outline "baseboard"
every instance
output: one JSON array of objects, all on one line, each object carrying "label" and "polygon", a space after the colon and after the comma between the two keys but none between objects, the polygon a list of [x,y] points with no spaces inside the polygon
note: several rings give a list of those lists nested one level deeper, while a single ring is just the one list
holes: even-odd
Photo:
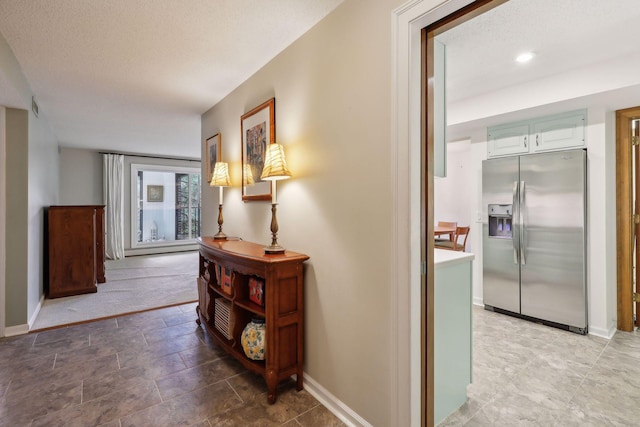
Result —
[{"label": "baseboard", "polygon": [[615,325],[608,329],[599,328],[591,326],[589,326],[588,330],[588,334],[600,337],[607,339],[612,339],[615,334],[617,330],[616,326]]},{"label": "baseboard", "polygon": [[359,415],[318,383],[307,374],[304,372],[304,389],[308,392],[344,423],[353,427],[372,427],[372,425],[365,420]]},{"label": "baseboard", "polygon": [[44,299],[44,293],[40,298],[39,302],[35,310],[28,323],[29,324],[25,324],[14,326],[5,327],[4,334],[5,337],[9,337],[26,334],[30,331],[33,325],[42,306]]},{"label": "baseboard", "polygon": [[473,298],[473,305],[479,306],[483,308],[484,306],[483,300],[480,298]]},{"label": "baseboard", "polygon": [[45,296],[43,293],[40,298],[39,302],[33,314],[29,320],[28,325],[30,331],[33,327],[44,301]]},{"label": "baseboard", "polygon": [[29,332],[29,325],[27,324],[23,324],[21,325],[5,327],[4,334],[5,337],[9,337],[26,334]]}]

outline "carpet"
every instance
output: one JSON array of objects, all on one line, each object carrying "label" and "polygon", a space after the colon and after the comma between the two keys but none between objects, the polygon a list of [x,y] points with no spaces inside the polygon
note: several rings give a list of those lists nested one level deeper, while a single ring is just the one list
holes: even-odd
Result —
[{"label": "carpet", "polygon": [[198,299],[196,279],[198,274],[198,251],[178,253],[129,257],[118,261],[107,260],[105,264],[106,282],[97,285],[98,289],[96,293],[44,300],[31,331],[112,316],[194,301]]}]

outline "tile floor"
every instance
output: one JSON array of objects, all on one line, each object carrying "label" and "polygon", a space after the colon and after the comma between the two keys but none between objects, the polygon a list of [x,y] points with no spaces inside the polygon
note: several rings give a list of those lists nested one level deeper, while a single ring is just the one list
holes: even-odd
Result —
[{"label": "tile floor", "polygon": [[266,386],[262,378],[244,370],[242,366],[214,345],[195,322],[195,304],[188,304],[15,337],[0,339],[0,426],[105,426],[114,427],[137,426],[311,426],[340,426],[344,424],[304,390],[297,392],[293,381],[281,384],[276,405],[267,405]]},{"label": "tile floor", "polygon": [[474,307],[473,316],[473,382],[467,389],[468,402],[442,422],[439,426],[563,426],[640,426],[640,333],[617,332],[611,340],[588,335],[583,336]]},{"label": "tile floor", "polygon": [[[206,426],[339,426],[344,424],[305,391],[297,392],[293,381],[281,385],[276,405],[266,403],[266,386],[261,378],[249,373],[215,346],[195,323],[195,303],[0,340],[0,426]],[[473,384],[468,387],[468,402],[439,426],[640,426],[640,333],[617,333],[612,340],[574,334],[474,307]]]}]

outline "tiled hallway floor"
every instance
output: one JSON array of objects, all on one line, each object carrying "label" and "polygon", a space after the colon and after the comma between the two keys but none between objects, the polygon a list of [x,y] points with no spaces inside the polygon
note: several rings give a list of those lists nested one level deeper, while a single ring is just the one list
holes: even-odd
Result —
[{"label": "tiled hallway floor", "polygon": [[617,332],[611,341],[590,335],[584,336],[473,307],[473,382],[467,389],[468,401],[462,408],[443,421],[439,426],[559,426],[563,427],[576,426],[640,426],[640,333]]},{"label": "tiled hallway floor", "polygon": [[294,381],[281,384],[277,401],[273,406],[267,403],[266,386],[262,378],[250,373],[213,344],[195,321],[195,304],[188,304],[0,340],[0,426],[123,426],[288,426],[339,426],[343,424],[306,391],[296,391]]}]

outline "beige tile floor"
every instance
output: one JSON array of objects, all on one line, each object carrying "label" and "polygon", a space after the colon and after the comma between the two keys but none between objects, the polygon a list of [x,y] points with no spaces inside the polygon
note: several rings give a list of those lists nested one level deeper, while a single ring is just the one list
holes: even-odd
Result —
[{"label": "beige tile floor", "polygon": [[278,401],[270,406],[266,398],[266,386],[262,378],[244,370],[242,366],[214,345],[195,323],[195,304],[187,304],[10,338],[0,339],[0,426],[190,426],[340,426],[344,424],[304,390],[297,392],[293,381],[283,383],[279,388]]},{"label": "beige tile floor", "polygon": [[468,400],[465,405],[442,422],[439,426],[568,426],[640,426],[640,333],[617,332],[611,340],[588,335],[584,336],[473,307],[473,382],[467,389]]}]

